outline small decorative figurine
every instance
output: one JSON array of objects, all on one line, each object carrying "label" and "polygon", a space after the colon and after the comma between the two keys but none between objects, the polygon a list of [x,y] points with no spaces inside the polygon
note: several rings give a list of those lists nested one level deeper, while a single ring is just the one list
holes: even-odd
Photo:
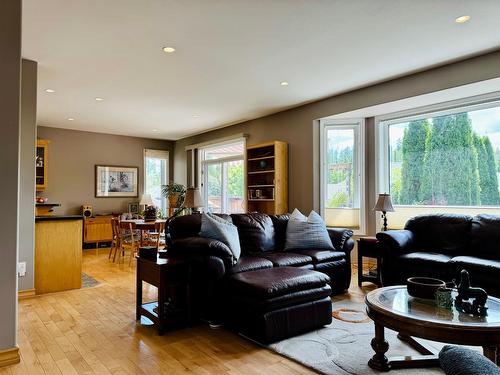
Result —
[{"label": "small decorative figurine", "polygon": [[[461,271],[461,279],[459,284],[457,288],[458,294],[455,298],[455,307],[460,311],[470,314],[480,316],[485,316],[487,311],[487,307],[485,305],[488,297],[486,291],[481,288],[470,287],[470,282],[469,273],[465,269]],[[473,300],[472,305],[468,300],[472,298]]]}]

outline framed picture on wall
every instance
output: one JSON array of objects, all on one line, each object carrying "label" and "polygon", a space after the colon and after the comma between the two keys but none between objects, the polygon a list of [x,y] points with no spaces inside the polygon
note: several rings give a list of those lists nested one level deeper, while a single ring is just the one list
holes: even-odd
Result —
[{"label": "framed picture on wall", "polygon": [[95,183],[96,185],[95,196],[99,198],[112,197],[138,197],[138,167],[114,166],[110,166],[96,165],[95,170]]}]

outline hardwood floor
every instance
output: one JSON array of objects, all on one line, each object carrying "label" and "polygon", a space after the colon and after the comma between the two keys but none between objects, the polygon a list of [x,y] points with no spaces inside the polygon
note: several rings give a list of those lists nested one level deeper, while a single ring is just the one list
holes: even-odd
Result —
[{"label": "hardwood floor", "polygon": [[[33,374],[180,374],[188,373],[205,374],[313,374],[314,372],[294,362],[262,348],[223,329],[213,330],[204,325],[168,333],[160,337],[153,328],[137,325],[135,321],[135,266],[129,269],[128,262],[118,265],[108,261],[106,250],[96,256],[95,251],[85,251],[83,258],[83,271],[97,279],[101,284],[95,287],[34,297],[19,301],[19,319],[18,340],[21,357],[21,364],[0,369],[0,375]],[[370,284],[362,289],[358,289],[354,275],[349,297],[361,301],[367,290],[374,289]],[[154,298],[154,288],[145,288],[144,295],[150,298]]]}]

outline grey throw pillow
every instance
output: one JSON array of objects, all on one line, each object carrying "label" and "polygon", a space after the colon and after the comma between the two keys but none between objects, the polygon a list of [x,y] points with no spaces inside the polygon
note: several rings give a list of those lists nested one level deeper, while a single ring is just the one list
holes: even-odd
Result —
[{"label": "grey throw pillow", "polygon": [[334,250],[334,248],[329,235],[325,224],[322,218],[315,211],[311,211],[309,217],[305,217],[299,210],[295,209],[291,215],[287,226],[286,233],[285,251],[292,249],[325,249]]},{"label": "grey throw pillow", "polygon": [[448,345],[443,347],[439,354],[439,361],[442,368],[447,375],[500,375],[500,368],[480,353],[466,348]]},{"label": "grey throw pillow", "polygon": [[241,255],[241,251],[237,227],[228,221],[224,220],[224,219],[209,213],[202,213],[200,236],[217,240],[225,244],[230,249],[233,254],[233,264],[236,264]]}]

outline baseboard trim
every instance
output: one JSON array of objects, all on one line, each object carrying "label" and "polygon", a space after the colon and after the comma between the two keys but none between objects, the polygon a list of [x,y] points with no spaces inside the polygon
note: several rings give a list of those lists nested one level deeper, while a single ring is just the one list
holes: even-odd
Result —
[{"label": "baseboard trim", "polygon": [[29,289],[25,290],[19,290],[18,293],[18,299],[20,300],[30,298],[35,296],[36,294],[36,293],[35,289]]},{"label": "baseboard trim", "polygon": [[16,364],[20,362],[19,348],[16,345],[16,347],[0,351],[0,367],[10,366],[11,365]]}]

